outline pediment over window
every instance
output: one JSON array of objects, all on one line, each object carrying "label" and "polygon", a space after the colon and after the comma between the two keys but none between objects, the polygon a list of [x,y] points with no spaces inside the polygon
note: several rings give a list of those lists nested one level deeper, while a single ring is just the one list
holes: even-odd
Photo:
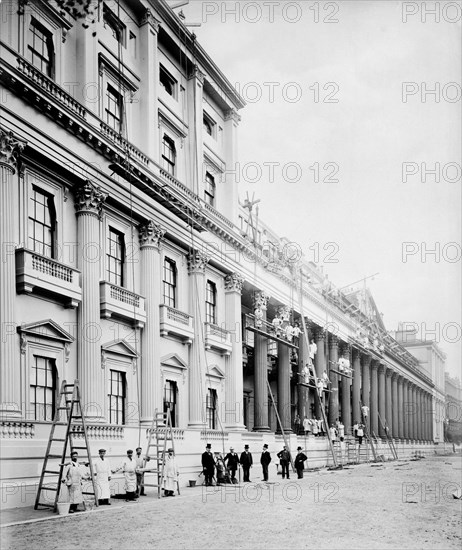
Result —
[{"label": "pediment over window", "polygon": [[188,366],[185,362],[180,356],[175,353],[171,353],[161,358],[161,364],[164,366],[188,370]]},{"label": "pediment over window", "polygon": [[127,356],[133,358],[137,358],[139,354],[138,355],[137,351],[124,340],[120,339],[121,340],[116,340],[102,345],[101,348],[102,352],[111,353],[119,355]]},{"label": "pediment over window", "polygon": [[221,368],[217,365],[210,365],[208,369],[207,376],[216,378],[223,379],[225,378],[225,374]]},{"label": "pediment over window", "polygon": [[50,319],[39,321],[18,326],[17,330],[22,336],[50,339],[57,340],[64,343],[71,343],[75,340],[69,333],[60,327],[57,323]]}]

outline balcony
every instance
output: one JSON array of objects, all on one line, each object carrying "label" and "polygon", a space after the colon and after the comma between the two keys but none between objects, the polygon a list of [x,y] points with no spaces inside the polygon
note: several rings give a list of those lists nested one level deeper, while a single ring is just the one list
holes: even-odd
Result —
[{"label": "balcony", "polygon": [[217,325],[209,323],[204,323],[205,331],[205,349],[210,350],[217,351],[223,355],[229,356],[231,354],[232,346],[229,331],[223,329]]},{"label": "balcony", "polygon": [[80,272],[77,270],[52,259],[23,248],[16,250],[16,286],[19,293],[30,293],[44,294],[52,296],[63,302],[67,308],[76,308],[80,304],[82,294],[80,284]]},{"label": "balcony", "polygon": [[133,322],[137,328],[143,328],[146,321],[146,317],[145,306],[143,297],[119,286],[101,280],[100,285],[100,314],[102,318],[118,317]]},{"label": "balcony", "polygon": [[188,314],[171,307],[164,305],[160,305],[160,332],[161,336],[171,336],[180,339],[185,344],[191,344],[194,339],[193,317]]}]

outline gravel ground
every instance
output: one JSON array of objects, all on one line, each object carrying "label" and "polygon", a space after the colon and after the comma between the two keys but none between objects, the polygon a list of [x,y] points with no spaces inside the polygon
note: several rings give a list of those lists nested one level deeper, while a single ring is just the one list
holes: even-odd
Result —
[{"label": "gravel ground", "polygon": [[303,480],[283,480],[270,469],[270,484],[260,482],[260,468],[254,467],[250,478],[257,482],[236,487],[183,489],[181,496],[94,511],[36,523],[2,528],[1,549],[83,549],[156,548],[177,549],[222,548],[245,549],[313,548],[318,549],[460,549],[462,545],[461,500],[454,499],[452,493],[461,488],[462,466],[461,456],[435,457],[415,461],[401,461],[370,465],[365,464],[336,471],[306,472]]}]

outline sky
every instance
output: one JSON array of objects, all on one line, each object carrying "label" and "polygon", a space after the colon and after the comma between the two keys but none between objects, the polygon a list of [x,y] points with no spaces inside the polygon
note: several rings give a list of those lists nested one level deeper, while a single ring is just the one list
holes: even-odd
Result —
[{"label": "sky", "polygon": [[219,2],[192,0],[183,9],[187,22],[202,22],[200,27],[192,29],[203,47],[247,102],[239,128],[240,195],[259,198],[259,217],[278,233],[301,246],[307,259],[319,263],[335,285],[341,288],[378,272],[377,276],[367,281],[388,330],[395,330],[400,320],[418,329],[418,338],[433,339],[447,355],[446,371],[460,377],[461,361],[461,13],[460,2],[410,2],[375,0],[324,2],[299,1]]}]

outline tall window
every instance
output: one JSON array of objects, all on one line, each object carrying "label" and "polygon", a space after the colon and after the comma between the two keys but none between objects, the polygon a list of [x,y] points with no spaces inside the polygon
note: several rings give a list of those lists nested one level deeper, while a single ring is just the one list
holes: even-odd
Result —
[{"label": "tall window", "polygon": [[56,214],[54,204],[53,197],[34,186],[32,192],[30,199],[28,226],[29,248],[33,251],[51,258],[54,256],[54,246],[56,222]]},{"label": "tall window", "polygon": [[164,89],[166,93],[176,99],[177,95],[177,82],[161,64],[159,67],[159,80],[160,84]]},{"label": "tall window", "polygon": [[116,41],[124,45],[124,35],[125,27],[116,15],[108,8],[106,4],[103,4],[103,23],[104,27],[109,29]]},{"label": "tall window", "polygon": [[51,78],[54,78],[54,55],[53,36],[51,32],[38,21],[32,17],[29,30],[30,30],[28,49],[30,53],[31,63],[42,72]]},{"label": "tall window", "polygon": [[106,94],[106,103],[105,105],[106,123],[112,128],[119,133],[122,129],[123,111],[123,98],[121,94],[112,86],[108,83]]},{"label": "tall window", "polygon": [[216,390],[209,388],[206,400],[206,415],[207,427],[210,429],[216,429],[216,417],[217,399],[217,395]]},{"label": "tall window", "polygon": [[162,145],[162,166],[167,172],[173,176],[175,175],[176,154],[176,150],[175,145],[173,140],[166,135],[164,135]]},{"label": "tall window", "polygon": [[168,258],[165,258],[163,268],[163,290],[164,304],[170,307],[176,308],[176,263],[172,260]]},{"label": "tall window", "polygon": [[120,425],[125,423],[125,408],[126,386],[125,373],[114,370],[110,370],[109,393],[109,422],[112,424],[118,424]]},{"label": "tall window", "polygon": [[215,192],[216,186],[214,177],[208,172],[206,172],[205,181],[204,199],[207,204],[214,206],[215,204]]},{"label": "tall window", "polygon": [[56,372],[54,359],[38,356],[34,356],[34,361],[32,365],[30,384],[30,399],[32,411],[32,419],[42,421],[52,421],[54,417],[55,411],[56,381]]},{"label": "tall window", "polygon": [[170,410],[171,419],[172,421],[172,427],[176,427],[176,423],[177,391],[177,385],[175,381],[166,380],[164,388],[164,397],[163,401],[164,407],[164,413],[167,413],[167,410]]},{"label": "tall window", "polygon": [[211,282],[212,281],[207,280],[206,289],[206,322],[216,324],[216,287],[215,283]]},{"label": "tall window", "polygon": [[108,236],[107,257],[107,281],[118,286],[123,286],[123,277],[124,257],[125,253],[124,246],[124,235],[110,227]]},{"label": "tall window", "polygon": [[205,133],[215,138],[216,132],[216,124],[214,120],[206,113],[204,111],[203,116],[203,128]]}]

